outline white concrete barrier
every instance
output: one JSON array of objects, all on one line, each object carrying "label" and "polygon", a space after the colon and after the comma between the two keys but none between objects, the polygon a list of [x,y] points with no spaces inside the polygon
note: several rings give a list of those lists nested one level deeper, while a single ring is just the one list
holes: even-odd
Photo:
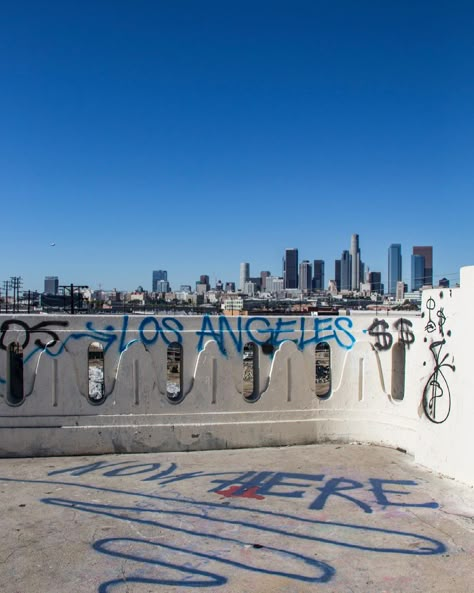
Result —
[{"label": "white concrete barrier", "polygon": [[[424,290],[422,311],[415,315],[398,310],[330,317],[279,317],[65,316],[48,315],[0,316],[0,455],[21,456],[186,450],[304,444],[331,441],[375,443],[405,449],[427,467],[474,485],[474,466],[469,455],[473,441],[474,383],[470,373],[470,332],[474,325],[471,301],[474,296],[474,266],[461,270],[461,288]],[[330,371],[323,366],[329,351]]]}]

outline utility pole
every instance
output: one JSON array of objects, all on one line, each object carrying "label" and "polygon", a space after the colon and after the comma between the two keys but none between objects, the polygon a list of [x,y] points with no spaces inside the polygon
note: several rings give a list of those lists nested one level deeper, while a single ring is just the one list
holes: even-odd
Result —
[{"label": "utility pole", "polygon": [[6,281],[3,281],[3,288],[5,292],[5,313],[9,312],[8,311],[8,292],[10,287],[10,283],[7,279]]},{"label": "utility pole", "polygon": [[15,277],[11,277],[10,280],[10,285],[12,289],[13,293],[13,312],[18,311],[19,311],[19,294],[20,288],[22,284],[22,278],[19,276]]},{"label": "utility pole", "polygon": [[74,295],[74,290],[76,290],[78,295],[78,304],[81,309],[82,305],[82,289],[86,289],[89,287],[86,285],[76,285],[72,284],[58,287],[63,289],[64,301],[64,309],[66,304],[66,290],[69,290],[70,294],[70,312],[72,316],[75,312]]}]

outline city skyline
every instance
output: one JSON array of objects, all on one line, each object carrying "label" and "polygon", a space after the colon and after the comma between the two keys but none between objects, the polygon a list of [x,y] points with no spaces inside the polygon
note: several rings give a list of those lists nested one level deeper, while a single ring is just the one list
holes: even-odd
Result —
[{"label": "city skyline", "polygon": [[387,247],[392,243],[402,244],[403,281],[410,286],[412,246],[434,246],[434,284],[442,277],[458,283],[460,267],[473,264],[474,240],[469,224],[474,217],[474,150],[473,5],[448,5],[417,0],[409,4],[300,1],[294,4],[241,1],[238,5],[206,1],[182,7],[181,3],[125,3],[73,4],[51,0],[46,11],[35,1],[5,5],[0,24],[2,81],[7,91],[0,96],[0,191],[2,207],[0,279],[21,274],[25,287],[41,291],[45,276],[58,276],[62,282],[123,290],[149,286],[151,270],[165,268],[172,287],[195,283],[203,273],[212,279],[239,283],[239,264],[249,261],[253,276],[265,269],[280,277],[282,255],[288,246],[297,246],[300,261],[325,261],[325,286],[334,274],[333,261],[351,249],[350,236],[357,231],[365,269],[380,271],[387,286]]},{"label": "city skyline", "polygon": [[[395,296],[398,282],[403,282],[408,292],[418,290],[424,286],[435,285],[447,282],[453,286],[457,284],[445,276],[440,275],[437,283],[432,280],[437,277],[433,272],[433,246],[413,246],[410,260],[408,264],[410,271],[410,282],[403,280],[406,276],[403,271],[402,245],[392,243],[388,248],[387,273],[387,283],[382,282],[383,275],[381,271],[370,269],[360,258],[359,234],[351,234],[350,250],[344,249],[341,257],[334,260],[334,275],[325,276],[326,261],[318,259],[311,260],[305,259],[299,262],[298,248],[286,248],[282,260],[282,269],[280,274],[265,270],[261,270],[250,275],[251,267],[250,262],[241,262],[239,266],[239,282],[218,278],[212,279],[206,274],[200,274],[199,278],[177,288],[168,281],[168,270],[152,270],[151,291],[146,285],[140,284],[136,289],[148,292],[194,291],[194,287],[201,292],[205,289],[228,290],[228,285],[238,286],[237,291],[253,295],[254,290],[266,292],[266,280],[270,277],[272,285],[275,280],[281,279],[281,290],[291,290],[298,289],[308,293],[314,290],[327,290],[330,282],[334,282],[340,291],[358,292],[360,284],[373,283],[375,292],[384,292],[389,295]],[[58,277],[45,276],[44,280],[45,292],[54,292],[46,289],[54,280],[57,289]],[[97,287],[89,286],[93,290],[104,290],[103,286]],[[359,287],[354,288],[354,277],[358,283]],[[124,289],[129,292],[135,289],[128,287]],[[287,268],[290,272],[288,280]],[[22,286],[24,280],[20,278]]]}]

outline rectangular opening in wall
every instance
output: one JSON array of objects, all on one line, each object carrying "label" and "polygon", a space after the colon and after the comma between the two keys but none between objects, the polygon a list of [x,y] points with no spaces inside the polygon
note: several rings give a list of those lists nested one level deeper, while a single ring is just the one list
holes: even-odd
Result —
[{"label": "rectangular opening in wall", "polygon": [[104,365],[104,353],[103,346],[98,342],[93,342],[89,345],[88,352],[88,398],[91,403],[98,404],[103,402],[105,398]]},{"label": "rectangular opening in wall", "polygon": [[397,342],[392,348],[392,363],[391,386],[391,395],[394,400],[398,400],[400,401],[404,399],[405,383],[405,376],[406,354],[405,344],[401,342]]},{"label": "rectangular opening in wall", "polygon": [[18,405],[22,403],[24,399],[24,371],[23,350],[19,343],[14,342],[9,345],[8,350],[8,364],[7,387],[7,400],[10,405]]},{"label": "rectangular opening in wall", "polygon": [[243,396],[246,401],[251,402],[257,401],[259,397],[258,386],[258,348],[256,344],[252,342],[249,342],[244,345],[243,354],[243,373],[242,377],[243,383]]},{"label": "rectangular opening in wall", "polygon": [[328,398],[331,392],[331,353],[329,344],[323,342],[316,345],[315,350],[315,387],[316,395],[320,398]]},{"label": "rectangular opening in wall", "polygon": [[169,345],[167,349],[167,396],[169,401],[173,403],[179,403],[183,398],[183,349],[181,344],[174,342]]}]

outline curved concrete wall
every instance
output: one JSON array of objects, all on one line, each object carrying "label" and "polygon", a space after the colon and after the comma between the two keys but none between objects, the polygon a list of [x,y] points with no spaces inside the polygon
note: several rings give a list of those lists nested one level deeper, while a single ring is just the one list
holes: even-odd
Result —
[{"label": "curved concrete wall", "polygon": [[[473,440],[470,423],[474,417],[473,381],[470,374],[470,330],[474,327],[471,301],[474,294],[474,266],[461,270],[461,288],[424,291],[422,313],[387,312],[334,317],[278,317],[64,316],[36,315],[0,318],[0,455],[16,456],[183,450],[301,444],[329,441],[358,441],[404,448],[425,466],[474,485],[474,465],[468,457]],[[101,345],[104,352],[103,399],[98,403],[89,397],[89,349],[92,343]],[[315,347],[323,342],[330,346],[331,392],[323,399],[316,394],[315,367]],[[167,395],[167,353],[169,345],[178,343],[182,350],[182,372],[181,397]],[[246,342],[255,343],[255,386],[253,397],[245,397],[243,386],[244,353]],[[16,344],[22,347],[22,359],[12,353]],[[20,393],[18,386],[22,368],[23,378]]]}]

